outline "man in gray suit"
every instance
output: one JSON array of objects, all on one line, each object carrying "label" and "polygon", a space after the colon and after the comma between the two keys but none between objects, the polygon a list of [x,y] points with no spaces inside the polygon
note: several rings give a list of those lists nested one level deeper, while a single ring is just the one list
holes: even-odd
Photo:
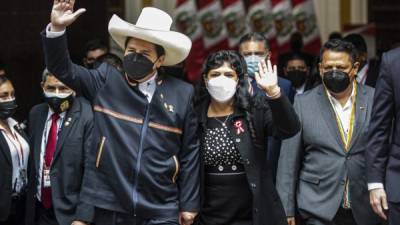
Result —
[{"label": "man in gray suit", "polygon": [[367,143],[367,138],[366,134],[369,122],[374,92],[372,88],[355,83],[355,79],[359,66],[356,60],[356,53],[353,44],[337,39],[328,41],[322,48],[321,53],[320,72],[323,80],[323,84],[304,94],[296,96],[294,105],[303,127],[297,135],[283,142],[279,161],[277,181],[277,188],[287,215],[289,225],[295,225],[296,204],[300,215],[306,225],[375,225],[380,223],[380,219],[375,215],[370,207],[366,180],[364,151]]}]

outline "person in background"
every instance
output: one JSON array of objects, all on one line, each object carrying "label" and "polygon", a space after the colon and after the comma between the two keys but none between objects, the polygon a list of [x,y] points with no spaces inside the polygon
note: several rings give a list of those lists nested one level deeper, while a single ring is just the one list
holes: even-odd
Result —
[{"label": "person in background", "polygon": [[310,67],[307,66],[306,60],[304,56],[300,54],[295,53],[291,53],[287,58],[287,62],[284,65],[284,77],[291,81],[292,85],[295,90],[296,94],[301,94],[311,89],[316,86],[317,82],[317,80],[310,72]]},{"label": "person in background", "polygon": [[[254,32],[252,32],[245,35],[240,39],[239,46],[239,53],[243,56],[245,61],[247,65],[247,70],[248,78],[254,93],[260,92],[255,79],[255,74],[258,70],[258,65],[260,61],[270,60],[271,54],[269,47],[268,40],[261,34]],[[294,92],[292,89],[290,81],[281,77],[278,77],[278,85],[282,88],[283,92],[289,99],[292,102],[294,98]]]},{"label": "person in background", "polygon": [[120,57],[112,53],[107,53],[96,59],[96,60],[94,63],[94,68],[98,68],[102,63],[108,63],[108,64],[113,66],[119,71],[122,73],[123,71],[123,62]]},{"label": "person in background", "polygon": [[[258,66],[260,62],[270,60],[271,53],[267,39],[261,34],[254,32],[246,34],[242,37],[239,43],[239,52],[244,58],[247,68],[248,79],[250,84],[251,90],[255,95],[260,94],[264,96],[263,90],[260,90],[255,79],[255,75],[258,70]],[[270,162],[272,168],[273,180],[275,183],[276,172],[281,144],[281,140],[276,137],[268,137],[267,145],[268,151],[267,156]],[[290,102],[293,102],[295,93],[290,81],[286,79],[281,76],[278,76],[278,84],[284,94],[289,98]]]},{"label": "person in background", "polygon": [[336,31],[332,32],[329,34],[328,40],[337,39],[342,39],[343,37],[341,33]]},{"label": "person in background", "polygon": [[[81,218],[81,213],[94,214],[94,207],[83,203],[80,199],[80,194],[84,172],[92,139],[91,138],[93,126],[93,114],[91,106],[88,101],[81,97],[75,97],[73,91],[59,80],[45,68],[42,75],[42,88],[45,102],[35,106],[31,110],[29,116],[29,135],[31,139],[31,152],[29,182],[27,200],[27,211],[26,215],[27,225],[81,225],[92,221],[88,218]],[[74,221],[79,217],[83,221]]]},{"label": "person in background", "polygon": [[17,109],[14,87],[10,81],[6,76],[0,76],[0,188],[0,225],[23,225],[25,217],[25,209],[26,189],[28,180],[27,176],[28,160],[30,152],[28,141],[28,137],[23,130],[17,121],[12,118],[13,115]]},{"label": "person in background", "polygon": [[187,79],[185,68],[185,61],[184,61],[175,65],[169,66],[165,66],[160,68],[164,71],[164,73],[172,76],[184,81],[189,82]]},{"label": "person in background", "polygon": [[378,225],[381,221],[378,216],[374,214],[369,204],[366,176],[365,154],[368,138],[365,134],[369,127],[374,89],[356,82],[355,78],[360,64],[356,60],[356,50],[352,44],[338,39],[333,39],[323,45],[320,55],[321,61],[319,65],[323,83],[310,91],[296,97],[294,106],[302,125],[300,132],[295,136],[283,141],[279,162],[277,180],[277,189],[286,211],[289,225],[294,225],[296,212],[299,211],[305,225]]},{"label": "person in background", "polygon": [[377,82],[373,105],[368,137],[368,147],[366,152],[368,187],[370,194],[370,202],[375,212],[382,218],[389,221],[389,225],[396,225],[400,224],[400,132],[400,73],[400,48],[397,48],[383,54],[379,78]]},{"label": "person in background", "polygon": [[95,63],[98,58],[108,53],[109,51],[108,47],[104,42],[99,39],[95,39],[88,41],[85,45],[84,49],[84,53],[83,64],[86,68],[91,69],[95,68]]},{"label": "person in background", "polygon": [[358,83],[367,85],[373,87],[375,87],[376,83],[379,73],[379,67],[380,63],[378,60],[374,59],[369,60],[368,57],[368,53],[367,44],[363,36],[359,34],[354,33],[348,35],[344,37],[344,40],[349,42],[352,43],[355,47],[357,51],[358,57],[357,55],[357,60],[360,64],[360,69],[357,75],[356,79]]},{"label": "person in background", "polygon": [[287,60],[287,59],[292,53],[296,53],[303,56],[306,60],[307,66],[311,68],[315,65],[312,64],[315,62],[315,56],[311,54],[304,52],[303,49],[304,44],[303,41],[303,37],[301,33],[300,32],[296,32],[291,35],[290,40],[290,50],[287,52],[279,55],[278,58],[278,75],[282,76],[283,75],[283,71],[284,65]]},{"label": "person in background", "polygon": [[271,62],[262,60],[259,63],[259,68],[254,77],[264,97],[260,95],[251,96],[248,90],[248,85],[245,62],[237,52],[223,50],[210,55],[204,65],[202,87],[197,95],[200,99],[196,100],[195,109],[200,121],[199,135],[201,142],[201,164],[202,205],[198,221],[200,225],[286,225],[285,215],[274,185],[270,166],[267,159],[266,142],[267,136],[275,136],[281,138],[287,138],[296,134],[300,128],[300,124],[291,104],[287,97],[282,93],[277,81],[278,80],[276,66],[272,67]]}]

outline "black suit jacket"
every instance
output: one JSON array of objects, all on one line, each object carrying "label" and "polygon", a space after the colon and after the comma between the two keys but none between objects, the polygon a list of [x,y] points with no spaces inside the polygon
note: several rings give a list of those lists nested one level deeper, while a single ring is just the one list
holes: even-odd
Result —
[{"label": "black suit jacket", "polygon": [[[1,176],[0,181],[0,221],[3,221],[7,219],[10,213],[11,204],[12,184],[12,175],[13,171],[12,160],[10,150],[6,140],[2,133],[0,131],[0,172]],[[28,141],[28,138],[22,129],[16,127],[16,131],[24,138]]]},{"label": "black suit jacket", "polygon": [[365,85],[367,85],[375,88],[379,74],[380,62],[381,64],[380,60],[374,59],[373,59],[369,61],[369,67],[367,72],[367,76],[365,81]]},{"label": "black suit jacket", "polygon": [[368,183],[386,183],[385,187],[387,192],[388,200],[392,202],[400,202],[400,113],[400,60],[400,47],[383,54],[380,74],[376,86],[370,126],[369,131],[369,139],[367,155],[368,175]]},{"label": "black suit jacket", "polygon": [[[80,214],[93,214],[93,207],[85,204],[80,201],[80,193],[85,164],[91,141],[91,135],[93,127],[93,115],[91,106],[84,98],[75,98],[71,108],[68,111],[64,119],[61,130],[58,136],[57,144],[50,170],[50,176],[52,187],[52,197],[55,214],[60,225],[70,225],[75,218],[84,219]],[[29,132],[31,140],[31,151],[29,180],[30,182],[27,197],[27,218],[28,224],[33,224],[35,216],[35,205],[40,164],[41,145],[44,129],[48,114],[49,108],[46,102],[33,107],[29,116]]]}]

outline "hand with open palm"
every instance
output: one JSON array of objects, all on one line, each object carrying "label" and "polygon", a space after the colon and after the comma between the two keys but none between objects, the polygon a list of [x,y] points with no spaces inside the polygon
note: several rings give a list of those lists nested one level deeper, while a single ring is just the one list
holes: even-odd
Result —
[{"label": "hand with open palm", "polygon": [[68,26],[74,22],[78,17],[86,11],[86,9],[82,8],[74,12],[74,8],[75,0],[54,0],[54,1],[51,14],[51,30],[57,32],[65,30],[67,26]]},{"label": "hand with open palm", "polygon": [[257,84],[267,95],[272,97],[277,98],[280,96],[280,89],[278,85],[277,67],[276,65],[272,66],[271,62],[269,59],[266,64],[264,60],[262,60],[259,64],[258,66],[259,68],[258,72],[255,73],[255,77]]}]

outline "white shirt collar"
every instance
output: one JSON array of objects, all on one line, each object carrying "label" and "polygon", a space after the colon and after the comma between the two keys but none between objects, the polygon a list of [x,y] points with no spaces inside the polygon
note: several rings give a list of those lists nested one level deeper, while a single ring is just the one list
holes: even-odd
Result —
[{"label": "white shirt collar", "polygon": [[356,79],[358,83],[365,84],[365,82],[367,77],[368,67],[369,69],[369,64],[367,64],[369,63],[365,64],[363,68],[358,72],[357,77]]},{"label": "white shirt collar", "polygon": [[[8,125],[12,131],[13,129],[14,131],[14,126],[19,124],[18,123],[18,122],[12,118],[11,117],[6,120]],[[0,130],[5,130],[5,129],[4,127],[0,125]]]},{"label": "white shirt collar", "polygon": [[[51,107],[48,106],[49,110],[48,111],[47,120],[49,120],[54,113],[54,112]],[[64,112],[63,112],[59,114],[60,118],[64,119],[66,115],[66,111]]]},{"label": "white shirt collar", "polygon": [[306,84],[306,82],[304,82],[303,85],[298,88],[296,88],[296,94],[300,94],[304,93]]},{"label": "white shirt collar", "polygon": [[340,102],[327,91],[328,96],[331,103],[334,108],[336,109],[340,107],[340,109],[345,110],[349,108],[351,108],[353,101],[354,98],[356,85],[353,84],[353,87],[351,95],[348,99],[344,106],[342,106]]},{"label": "white shirt collar", "polygon": [[139,84],[139,88],[140,86],[144,87],[147,87],[148,85],[152,85],[156,83],[156,79],[158,75],[157,71],[154,76],[153,76],[148,80],[144,82],[140,83]]},{"label": "white shirt collar", "polygon": [[149,103],[151,100],[155,92],[156,86],[156,81],[158,74],[156,71],[155,75],[148,80],[144,82],[140,83],[139,84],[139,89],[146,97]]}]

